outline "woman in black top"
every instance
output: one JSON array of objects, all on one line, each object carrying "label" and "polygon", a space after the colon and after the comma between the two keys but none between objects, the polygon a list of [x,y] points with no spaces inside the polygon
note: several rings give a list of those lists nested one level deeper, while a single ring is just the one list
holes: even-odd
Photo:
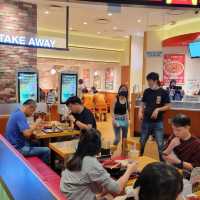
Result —
[{"label": "woman in black top", "polygon": [[122,134],[123,144],[125,144],[127,136],[128,130],[128,120],[129,112],[128,93],[128,89],[126,85],[121,85],[118,91],[118,96],[117,94],[116,99],[113,105],[112,116],[113,121],[113,125],[115,136],[114,145],[118,145],[118,144],[120,141],[120,136],[121,136],[120,132],[122,131]]}]

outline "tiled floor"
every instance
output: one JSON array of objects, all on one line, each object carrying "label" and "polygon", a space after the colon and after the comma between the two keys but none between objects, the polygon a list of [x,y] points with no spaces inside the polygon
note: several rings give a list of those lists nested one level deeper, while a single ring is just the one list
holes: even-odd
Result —
[{"label": "tiled floor", "polygon": [[[107,121],[103,121],[99,122],[97,120],[97,127],[100,131],[102,134],[103,138],[105,141],[109,141],[112,144],[114,140],[114,133],[112,125],[112,119],[111,114],[108,114],[107,119]],[[148,141],[146,145],[145,151],[145,155],[151,157],[155,159],[158,159],[157,145],[156,145],[155,141]],[[119,145],[118,148],[117,152],[115,152],[117,155],[120,154],[121,150],[121,145]],[[136,140],[139,140],[139,138],[136,138]],[[130,134],[130,129],[129,131],[129,136]]]}]

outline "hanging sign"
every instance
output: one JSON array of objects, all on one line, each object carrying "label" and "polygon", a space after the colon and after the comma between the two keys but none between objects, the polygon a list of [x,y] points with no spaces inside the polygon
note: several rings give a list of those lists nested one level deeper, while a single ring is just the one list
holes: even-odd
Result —
[{"label": "hanging sign", "polygon": [[39,38],[37,37],[32,37],[20,36],[10,35],[2,33],[0,33],[0,44],[5,44],[21,46],[35,47],[44,48],[54,48],[55,46],[55,40]]}]

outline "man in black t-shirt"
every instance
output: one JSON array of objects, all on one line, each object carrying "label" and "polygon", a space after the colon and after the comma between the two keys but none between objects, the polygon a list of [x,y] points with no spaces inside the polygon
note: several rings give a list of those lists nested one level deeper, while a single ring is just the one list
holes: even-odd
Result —
[{"label": "man in black t-shirt", "polygon": [[96,130],[96,121],[94,116],[92,112],[83,106],[80,98],[76,96],[72,96],[74,97],[70,97],[66,102],[67,107],[68,107],[71,112],[71,113],[68,117],[68,118],[74,125],[74,129],[78,130],[83,129],[95,128]]},{"label": "man in black t-shirt", "polygon": [[156,72],[152,72],[147,75],[147,79],[149,87],[149,88],[145,90],[143,96],[141,105],[139,111],[139,119],[142,120],[141,135],[140,141],[141,145],[141,153],[140,151],[141,157],[144,153],[145,145],[148,139],[150,134],[153,133],[155,137],[158,146],[160,157],[163,149],[164,138],[163,123],[163,115],[164,111],[170,109],[170,101],[169,97],[168,92],[159,86],[159,76]]}]

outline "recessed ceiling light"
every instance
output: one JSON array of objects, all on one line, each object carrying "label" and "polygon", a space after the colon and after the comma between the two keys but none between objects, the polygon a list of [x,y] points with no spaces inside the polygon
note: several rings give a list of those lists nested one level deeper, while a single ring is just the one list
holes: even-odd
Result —
[{"label": "recessed ceiling light", "polygon": [[97,34],[101,34],[101,32],[97,32]]},{"label": "recessed ceiling light", "polygon": [[142,23],[140,22],[143,20],[139,19],[137,21],[138,23]]},{"label": "recessed ceiling light", "polygon": [[108,16],[112,16],[113,14],[112,13],[108,13]]},{"label": "recessed ceiling light", "polygon": [[71,27],[68,29],[71,31],[74,29]]},{"label": "recessed ceiling light", "polygon": [[114,25],[113,30],[117,30],[117,27],[115,26]]},{"label": "recessed ceiling light", "polygon": [[49,11],[47,9],[44,13],[48,15],[49,13]]},{"label": "recessed ceiling light", "polygon": [[84,26],[85,25],[89,24],[87,22],[83,22]]},{"label": "recessed ceiling light", "polygon": [[127,35],[123,37],[128,38],[129,38],[129,35]]}]

